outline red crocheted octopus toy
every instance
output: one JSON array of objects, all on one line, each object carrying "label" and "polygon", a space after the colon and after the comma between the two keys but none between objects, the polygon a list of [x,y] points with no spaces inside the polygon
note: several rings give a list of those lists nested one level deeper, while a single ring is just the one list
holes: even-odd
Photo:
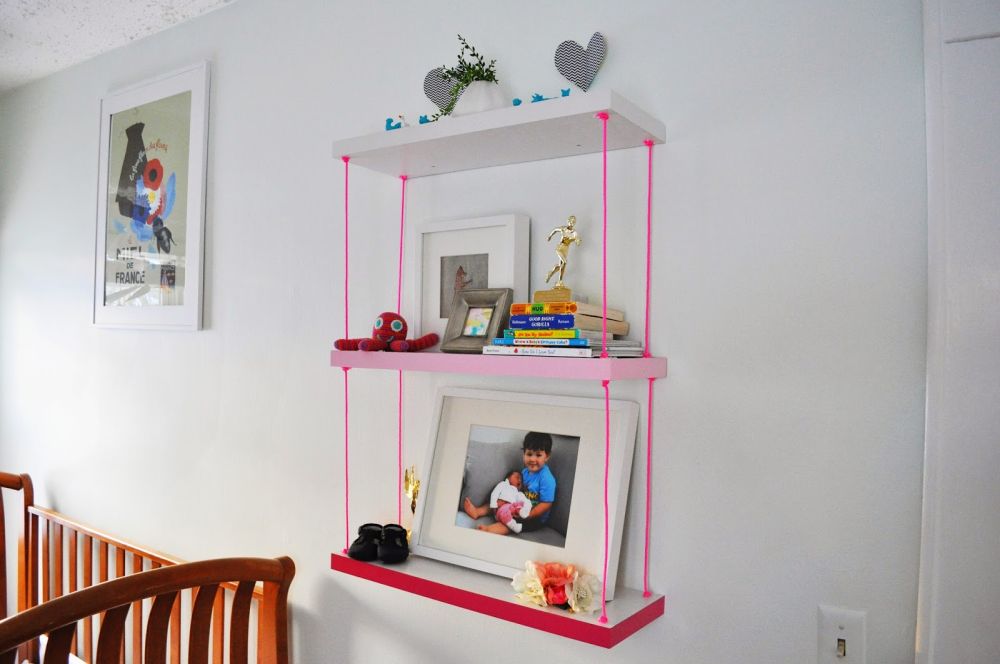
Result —
[{"label": "red crocheted octopus toy", "polygon": [[346,351],[378,351],[385,350],[397,352],[408,352],[424,350],[433,346],[438,342],[439,336],[435,333],[430,333],[416,339],[406,339],[408,329],[406,321],[399,314],[392,312],[384,312],[375,320],[371,338],[351,339],[342,339],[336,340],[334,345],[337,350]]}]

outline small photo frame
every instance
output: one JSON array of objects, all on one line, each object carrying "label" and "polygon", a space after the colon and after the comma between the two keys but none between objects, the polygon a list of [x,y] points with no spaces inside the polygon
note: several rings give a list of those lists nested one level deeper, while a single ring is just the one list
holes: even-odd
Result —
[{"label": "small photo frame", "polygon": [[452,353],[482,353],[483,347],[499,334],[509,318],[509,312],[513,297],[513,290],[509,288],[495,288],[493,289],[465,289],[455,293],[452,309],[441,343],[441,351]]}]

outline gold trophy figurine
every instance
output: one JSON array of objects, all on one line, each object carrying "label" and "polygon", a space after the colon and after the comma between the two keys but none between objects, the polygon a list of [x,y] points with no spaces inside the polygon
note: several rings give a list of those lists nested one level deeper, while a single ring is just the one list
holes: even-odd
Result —
[{"label": "gold trophy figurine", "polygon": [[[411,513],[415,515],[416,504],[420,488],[420,481],[417,476],[415,466],[411,466],[405,470],[404,475],[403,488],[406,495],[410,500]],[[407,529],[407,537],[409,537],[411,530]]]},{"label": "gold trophy figurine", "polygon": [[570,216],[564,226],[554,228],[547,237],[547,241],[551,241],[553,237],[559,234],[560,238],[555,250],[557,255],[557,262],[548,273],[545,280],[547,284],[557,272],[559,277],[553,289],[549,290],[540,290],[535,292],[534,302],[572,301],[572,291],[566,287],[563,280],[568,262],[568,254],[572,244],[580,245],[581,239],[575,228],[576,216]]}]

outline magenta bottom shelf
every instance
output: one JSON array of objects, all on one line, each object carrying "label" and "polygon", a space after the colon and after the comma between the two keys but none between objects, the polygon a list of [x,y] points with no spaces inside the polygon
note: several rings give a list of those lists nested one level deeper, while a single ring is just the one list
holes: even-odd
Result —
[{"label": "magenta bottom shelf", "polygon": [[476,612],[605,648],[611,648],[664,614],[665,598],[659,594],[645,599],[640,591],[617,587],[614,600],[607,605],[608,623],[600,624],[596,615],[571,614],[561,609],[526,606],[516,601],[509,580],[430,559],[412,555],[403,564],[392,566],[357,561],[339,553],[332,553],[330,566],[333,570]]}]

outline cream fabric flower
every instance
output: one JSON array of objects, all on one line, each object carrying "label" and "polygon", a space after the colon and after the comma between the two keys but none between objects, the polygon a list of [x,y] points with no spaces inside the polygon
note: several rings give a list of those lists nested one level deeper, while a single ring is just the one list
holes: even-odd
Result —
[{"label": "cream fabric flower", "polygon": [[544,590],[538,576],[534,561],[528,561],[525,565],[525,571],[515,574],[511,584],[516,592],[516,598],[520,601],[541,606],[546,606]]},{"label": "cream fabric flower", "polygon": [[596,610],[599,603],[600,584],[597,578],[590,574],[583,573],[578,575],[573,584],[571,592],[568,592],[568,596],[571,612],[591,613]]}]

